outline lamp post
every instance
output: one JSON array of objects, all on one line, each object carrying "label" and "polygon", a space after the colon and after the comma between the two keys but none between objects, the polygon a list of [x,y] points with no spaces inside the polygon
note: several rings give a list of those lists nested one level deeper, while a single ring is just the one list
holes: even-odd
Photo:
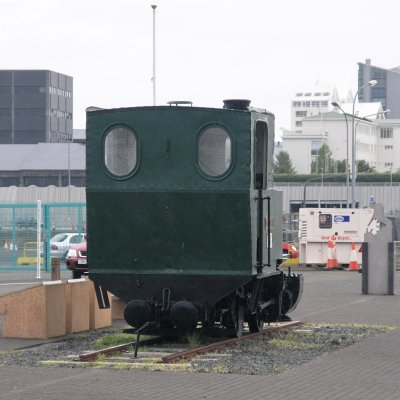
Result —
[{"label": "lamp post", "polygon": [[156,11],[157,5],[152,3],[151,7],[153,10],[153,75],[152,79],[153,85],[153,106],[157,105],[156,104],[156,41],[155,37]]},{"label": "lamp post", "polygon": [[377,115],[383,115],[388,113],[392,110],[388,109],[387,110],[377,113],[370,114],[359,118],[356,124],[355,129],[355,133],[357,133],[357,127],[359,123],[363,120],[364,120],[369,117]]},{"label": "lamp post", "polygon": [[335,107],[339,108],[343,113],[345,117],[346,125],[346,207],[348,210],[349,206],[349,195],[350,191],[349,184],[349,135],[348,122],[347,115],[337,102],[332,102],[331,104]]},{"label": "lamp post", "polygon": [[355,135],[355,102],[357,97],[360,90],[368,86],[372,87],[376,86],[378,82],[375,80],[370,80],[369,82],[358,89],[355,95],[353,100],[352,117],[352,203],[351,201],[352,208],[355,208],[355,201],[356,181],[355,183],[356,177],[356,162]]}]

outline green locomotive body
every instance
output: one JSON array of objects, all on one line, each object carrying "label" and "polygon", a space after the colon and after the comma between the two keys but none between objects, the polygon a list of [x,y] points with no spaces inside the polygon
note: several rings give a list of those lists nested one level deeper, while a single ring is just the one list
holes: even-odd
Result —
[{"label": "green locomotive body", "polygon": [[270,112],[250,109],[244,101],[227,101],[224,108],[218,109],[183,106],[161,106],[87,111],[87,196],[88,248],[91,266],[89,276],[98,288],[106,289],[127,303],[125,319],[137,328],[150,321],[158,328],[166,326],[189,329],[201,321],[205,326],[220,322],[240,335],[244,319],[248,321],[253,330],[258,330],[264,321],[277,320],[296,306],[302,292],[302,276],[284,274],[276,268],[276,261],[281,258],[282,229],[281,224],[281,193],[271,190],[274,135],[274,117]]}]

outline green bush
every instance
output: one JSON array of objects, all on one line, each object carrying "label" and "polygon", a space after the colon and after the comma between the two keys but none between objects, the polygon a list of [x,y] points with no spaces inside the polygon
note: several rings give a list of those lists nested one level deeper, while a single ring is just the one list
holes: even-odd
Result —
[{"label": "green bush", "polygon": [[[392,173],[392,177],[390,173],[361,173],[357,174],[356,181],[359,182],[383,183],[396,182],[400,182],[400,173]],[[274,174],[274,182],[276,183],[297,182],[302,183],[306,181],[311,178],[318,178],[318,175],[314,174]],[[346,182],[346,174],[328,174],[324,176],[324,181],[335,182]],[[317,182],[319,180],[314,180]]]}]

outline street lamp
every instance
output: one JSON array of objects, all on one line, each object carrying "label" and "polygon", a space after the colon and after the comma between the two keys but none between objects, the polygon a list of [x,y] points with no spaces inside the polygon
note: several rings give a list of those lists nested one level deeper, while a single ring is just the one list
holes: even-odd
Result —
[{"label": "street lamp", "polygon": [[352,200],[351,205],[352,203],[352,208],[355,208],[355,195],[356,187],[355,183],[356,177],[356,165],[355,161],[356,157],[355,150],[355,102],[357,97],[360,90],[368,86],[373,87],[374,87],[378,84],[377,80],[370,80],[369,82],[358,89],[355,95],[353,100],[352,119]]},{"label": "street lamp", "polygon": [[364,120],[369,117],[377,115],[384,115],[388,113],[392,110],[388,109],[387,110],[377,113],[370,114],[359,118],[356,124],[355,129],[355,133],[357,133],[357,127],[359,123],[363,120]]},{"label": "street lamp", "polygon": [[348,122],[347,115],[337,102],[332,102],[331,104],[335,107],[339,108],[343,113],[345,117],[346,125],[346,204],[347,210],[349,207],[349,194],[350,190],[349,185],[349,137]]}]

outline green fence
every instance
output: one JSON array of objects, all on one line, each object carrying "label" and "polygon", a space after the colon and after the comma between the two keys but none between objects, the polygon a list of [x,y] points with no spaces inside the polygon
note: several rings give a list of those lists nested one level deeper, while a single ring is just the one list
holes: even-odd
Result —
[{"label": "green fence", "polygon": [[[42,204],[38,201],[38,204],[0,204],[0,270],[7,269],[37,269],[40,260],[40,269],[50,271],[51,256],[61,258],[61,267],[66,269],[64,259],[70,245],[77,243],[85,239],[86,225],[86,203],[58,203]],[[66,240],[54,242],[57,238]]]}]

